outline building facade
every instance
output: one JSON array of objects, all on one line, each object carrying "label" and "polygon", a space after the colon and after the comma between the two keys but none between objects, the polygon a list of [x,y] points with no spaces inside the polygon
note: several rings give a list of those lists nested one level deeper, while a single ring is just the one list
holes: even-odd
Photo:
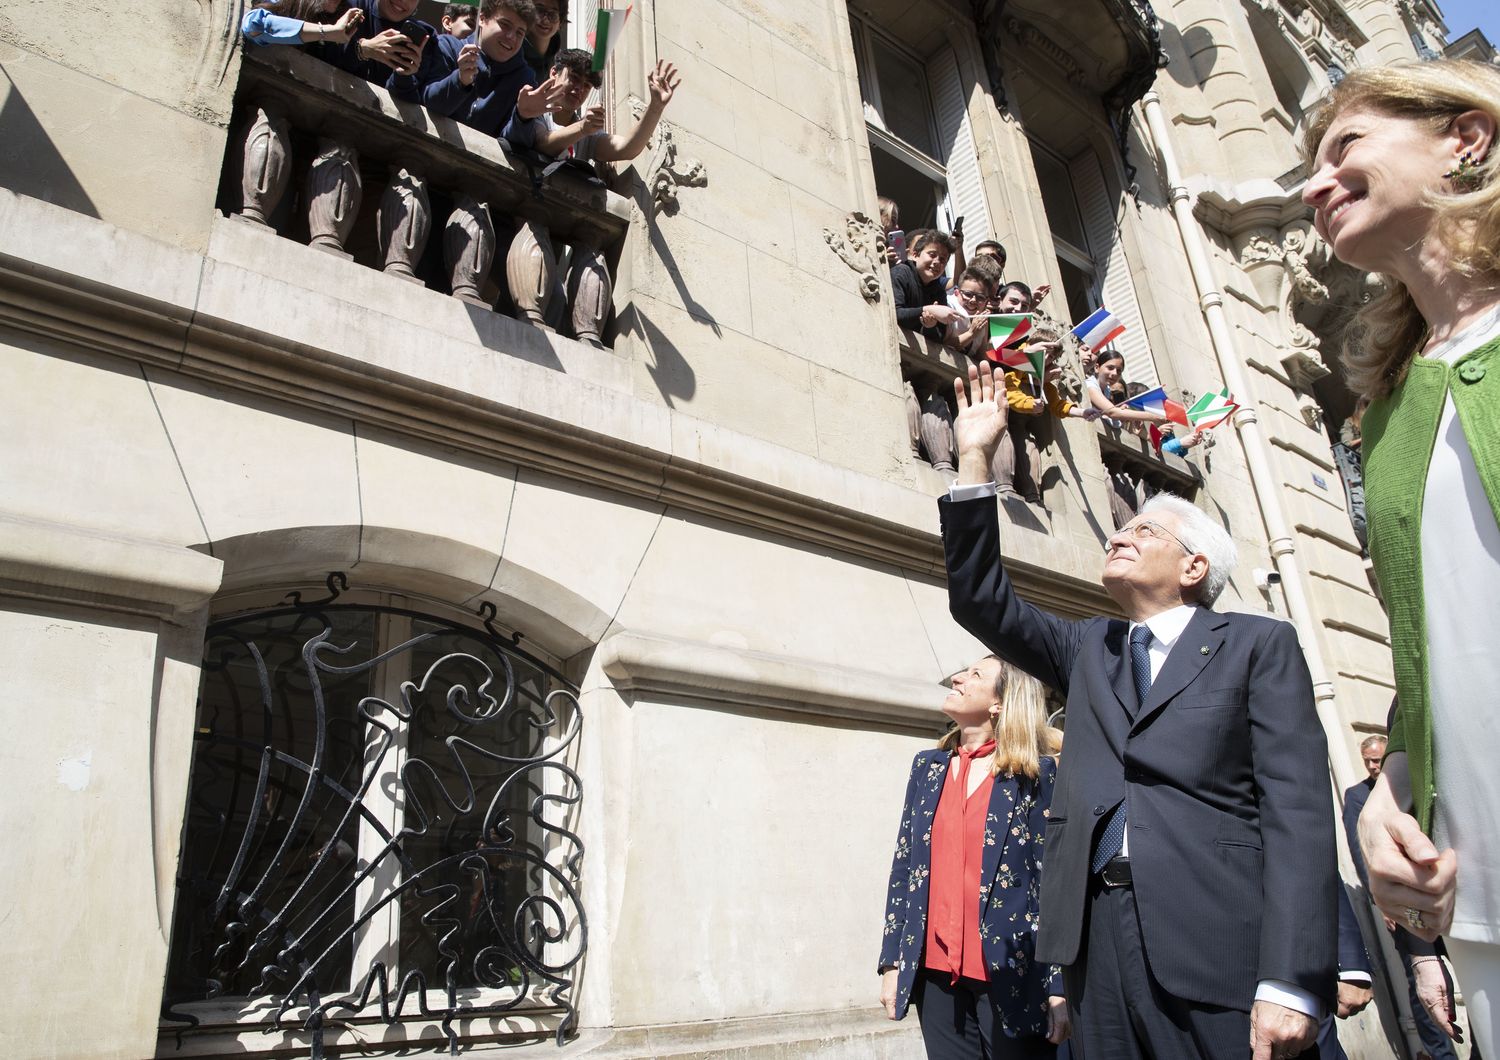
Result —
[{"label": "building facade", "polygon": [[[650,64],[670,59],[684,79],[645,155],[598,178],[570,166],[554,173],[296,49],[241,47],[242,0],[99,8],[67,2],[0,8],[0,423],[0,624],[11,745],[3,789],[8,1056],[96,1059],[519,1044],[529,1056],[588,1049],[601,1056],[915,1056],[915,1025],[886,1023],[875,1004],[881,903],[907,763],[941,731],[942,681],[982,650],[948,618],[935,500],[952,477],[948,393],[962,361],[895,325],[876,195],[897,199],[910,229],[962,220],[966,243],[1000,239],[1013,277],[1053,286],[1049,312],[1065,325],[1106,304],[1121,318],[1128,378],[1190,398],[1229,383],[1247,409],[1191,460],[1157,456],[1146,439],[1074,420],[1053,425],[1036,504],[1002,503],[1003,542],[1023,594],[1065,615],[1107,613],[1098,555],[1121,507],[1158,488],[1185,494],[1225,524],[1241,548],[1223,607],[1274,612],[1299,623],[1331,746],[1329,796],[1354,781],[1359,737],[1382,728],[1393,689],[1385,622],[1350,522],[1334,441],[1353,404],[1339,379],[1338,333],[1370,282],[1331,261],[1301,205],[1297,136],[1308,108],[1348,69],[1436,54],[1447,32],[1430,0],[933,0],[637,2],[609,66],[602,98],[617,126],[644,107]],[[1409,1055],[1398,999],[1389,991],[1344,1034],[1350,1056]],[[576,2],[569,34],[579,43],[597,5]]]}]

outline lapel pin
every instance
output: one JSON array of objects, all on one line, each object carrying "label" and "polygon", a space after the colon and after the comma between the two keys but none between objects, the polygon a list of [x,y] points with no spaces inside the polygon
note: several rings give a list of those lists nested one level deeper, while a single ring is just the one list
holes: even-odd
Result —
[{"label": "lapel pin", "polygon": [[1210,654],[1210,648],[1206,645],[1200,646],[1200,654],[1206,656]]}]

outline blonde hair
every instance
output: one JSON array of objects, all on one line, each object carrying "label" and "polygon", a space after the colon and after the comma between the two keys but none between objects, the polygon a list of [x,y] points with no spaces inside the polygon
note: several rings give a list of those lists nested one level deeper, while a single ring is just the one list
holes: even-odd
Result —
[{"label": "blonde hair", "polygon": [[[1476,61],[1443,59],[1355,70],[1339,83],[1311,120],[1303,137],[1303,155],[1311,163],[1333,121],[1347,111],[1365,109],[1385,115],[1427,123],[1438,134],[1464,112],[1481,111],[1491,116],[1500,132],[1500,68]],[[1426,338],[1428,327],[1406,287],[1393,277],[1384,276],[1385,292],[1359,311],[1346,332],[1344,358],[1346,381],[1353,392],[1373,398],[1387,397],[1401,381],[1413,357]],[[1429,200],[1437,212],[1438,237],[1449,252],[1452,268],[1466,276],[1500,281],[1500,182],[1492,178],[1500,171],[1500,142],[1499,138],[1473,170],[1470,186],[1429,193]]]},{"label": "blonde hair", "polygon": [[[1040,774],[1041,756],[1056,756],[1061,748],[1062,732],[1049,725],[1045,690],[1040,682],[997,656],[988,655],[999,664],[995,680],[994,694],[1001,707],[994,733],[996,745],[992,761],[992,771],[995,776],[1010,774],[1036,779]],[[938,743],[939,750],[952,751],[959,745],[960,731],[956,725],[946,731]]]}]

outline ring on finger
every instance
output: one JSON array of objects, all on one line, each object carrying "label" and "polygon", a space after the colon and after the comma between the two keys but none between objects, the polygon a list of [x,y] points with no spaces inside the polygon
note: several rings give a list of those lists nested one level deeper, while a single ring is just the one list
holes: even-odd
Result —
[{"label": "ring on finger", "polygon": [[1426,927],[1422,911],[1413,907],[1406,907],[1404,911],[1406,920],[1412,929],[1417,930],[1424,930]]}]

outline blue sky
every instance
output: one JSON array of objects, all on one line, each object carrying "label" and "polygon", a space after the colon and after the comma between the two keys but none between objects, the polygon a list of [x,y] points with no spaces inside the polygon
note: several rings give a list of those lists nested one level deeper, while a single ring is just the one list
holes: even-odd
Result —
[{"label": "blue sky", "polygon": [[1493,0],[1436,0],[1449,30],[1449,40],[1455,40],[1477,26],[1482,29],[1491,43],[1500,46],[1500,4]]}]

